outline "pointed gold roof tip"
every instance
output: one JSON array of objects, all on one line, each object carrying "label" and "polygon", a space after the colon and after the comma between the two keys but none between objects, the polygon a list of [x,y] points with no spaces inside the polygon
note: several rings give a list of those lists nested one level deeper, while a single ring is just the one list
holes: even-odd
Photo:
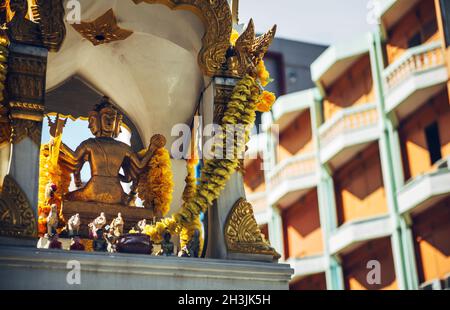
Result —
[{"label": "pointed gold roof tip", "polygon": [[262,59],[272,43],[276,33],[277,25],[274,25],[271,30],[264,34],[256,38],[254,22],[251,18],[246,29],[241,35],[236,42],[236,48],[241,51],[244,51],[250,54],[259,59]]}]

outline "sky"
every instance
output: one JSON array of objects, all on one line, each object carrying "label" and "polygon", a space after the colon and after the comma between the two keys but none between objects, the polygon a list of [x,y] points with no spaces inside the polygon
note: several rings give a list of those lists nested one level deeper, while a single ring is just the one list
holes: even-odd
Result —
[{"label": "sky", "polygon": [[372,26],[367,22],[369,13],[370,15],[371,0],[240,0],[240,7],[239,11],[240,23],[247,23],[251,17],[253,18],[257,32],[261,33],[265,32],[271,28],[273,24],[278,24],[277,35],[279,38],[283,38],[322,44],[329,45],[340,41],[344,41],[352,38],[370,30]]}]

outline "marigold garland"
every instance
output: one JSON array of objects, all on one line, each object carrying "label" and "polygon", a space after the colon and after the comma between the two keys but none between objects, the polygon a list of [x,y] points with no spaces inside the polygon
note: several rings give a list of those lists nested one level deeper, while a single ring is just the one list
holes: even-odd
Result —
[{"label": "marigold garland", "polygon": [[232,32],[230,39],[230,42],[232,46],[235,46],[238,38],[239,38],[239,32],[237,30],[233,29]]},{"label": "marigold garland", "polygon": [[256,106],[256,110],[260,112],[269,112],[271,109],[274,103],[275,103],[276,97],[274,93],[268,91],[264,91],[261,96],[259,101]]},{"label": "marigold garland", "polygon": [[[195,229],[192,227],[200,227],[199,218],[199,214],[206,211],[209,206],[219,197],[220,193],[233,173],[237,168],[239,164],[239,160],[237,155],[244,151],[245,144],[239,144],[237,139],[234,139],[234,158],[216,159],[205,160],[204,165],[201,170],[201,178],[196,190],[193,198],[183,202],[179,211],[171,217],[163,219],[155,224],[146,226],[144,232],[150,236],[153,241],[157,243],[162,241],[162,235],[166,229],[173,234],[180,234],[182,240],[188,240]],[[222,122],[223,129],[228,125],[244,124],[245,128],[245,142],[247,143],[249,139],[249,134],[255,119],[255,115],[256,105],[260,98],[260,89],[256,81],[253,77],[246,75],[234,88],[231,98],[223,117]],[[221,137],[218,137],[215,147],[220,149],[225,139],[224,130]]]},{"label": "marigold garland", "polygon": [[[179,234],[182,246],[188,243],[196,229],[201,231],[200,213],[206,212],[208,208],[219,196],[231,176],[239,165],[239,155],[243,153],[246,144],[249,140],[251,130],[256,118],[256,111],[269,112],[276,98],[273,93],[265,91],[261,93],[260,85],[265,88],[271,81],[270,75],[262,60],[257,64],[257,79],[247,75],[237,83],[233,91],[222,120],[222,132],[216,141],[213,150],[223,149],[223,145],[226,141],[225,133],[226,125],[244,124],[245,132],[245,143],[241,144],[238,139],[233,138],[234,154],[232,158],[205,160],[201,172],[200,183],[196,184],[192,162],[187,164],[188,173],[185,190],[183,194],[183,203],[179,211],[169,218],[165,218],[153,225],[147,225],[144,230],[154,242],[158,243],[162,241],[162,235],[167,230],[173,234]],[[231,46],[235,46],[240,34],[233,29],[230,39]],[[203,247],[203,241],[201,237],[201,247]]]},{"label": "marigold garland", "polygon": [[[39,177],[38,210],[38,234],[41,236],[47,232],[47,217],[49,214],[52,204],[56,204],[58,211],[60,223],[63,224],[64,220],[61,214],[62,197],[65,192],[67,192],[71,181],[71,172],[66,168],[59,165],[58,163],[60,148],[62,141],[62,135],[61,133],[56,137],[52,138],[51,141],[45,144],[41,145],[40,154]],[[48,197],[48,187],[52,184],[56,187],[56,191],[52,191],[52,195]]]},{"label": "marigold garland", "polygon": [[[165,216],[170,211],[170,207],[173,197],[172,195],[174,186],[172,170],[169,152],[165,148],[161,148],[156,150],[148,165],[149,169],[141,177],[138,184],[138,190],[139,196],[143,201],[144,206],[148,208],[153,208],[155,215],[160,216]],[[140,151],[140,155],[144,155],[147,149]]]},{"label": "marigold garland", "polygon": [[269,71],[266,68],[264,60],[262,60],[258,63],[257,68],[257,75],[260,82],[263,87],[267,86],[272,80],[271,79]]},{"label": "marigold garland", "polygon": [[[198,160],[194,155],[192,158],[187,160],[187,175],[185,181],[186,185],[183,194],[183,202],[191,202],[194,200],[197,190],[197,179],[195,175],[195,169],[198,164]],[[202,251],[204,242],[202,227],[202,224],[200,220],[200,217],[196,217],[192,223],[190,223],[182,228],[180,234],[180,243],[182,248],[187,245],[192,238],[196,230],[198,230],[200,234],[199,238],[200,242],[200,252]],[[195,150],[195,143],[193,147]]]},{"label": "marigold garland", "polygon": [[160,148],[155,153],[150,162],[149,185],[150,183],[150,194],[153,199],[152,204],[157,215],[165,216],[170,211],[170,207],[172,200],[173,187],[174,187],[172,170],[169,152],[164,148]]}]

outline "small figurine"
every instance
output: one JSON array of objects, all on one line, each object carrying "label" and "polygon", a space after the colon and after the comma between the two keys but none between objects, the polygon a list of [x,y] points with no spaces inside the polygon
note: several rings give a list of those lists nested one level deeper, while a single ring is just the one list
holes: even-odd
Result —
[{"label": "small figurine", "polygon": [[161,244],[161,249],[159,253],[157,254],[160,256],[164,255],[167,256],[172,256],[174,252],[174,245],[172,241],[171,243],[171,234],[166,230],[163,235],[163,239],[164,239]]},{"label": "small figurine", "polygon": [[114,228],[111,226],[107,225],[104,229],[108,232],[107,233],[104,238],[107,244],[107,251],[110,253],[114,253],[117,251],[116,248],[116,244],[119,237],[116,237],[114,233]]},{"label": "small figurine", "polygon": [[75,251],[83,251],[85,250],[85,246],[81,243],[81,240],[79,236],[76,236],[72,238],[72,241],[70,246],[70,250]]},{"label": "small figurine", "polygon": [[50,212],[47,218],[47,233],[49,236],[53,236],[58,231],[56,231],[58,224],[58,218],[57,205],[52,203]]},{"label": "small figurine", "polygon": [[73,237],[78,235],[79,234],[79,230],[81,223],[80,219],[80,215],[78,213],[74,215],[70,217],[70,218],[67,225],[69,236],[69,237]]},{"label": "small figurine", "polygon": [[119,211],[117,218],[116,218],[112,221],[110,226],[114,236],[117,237],[121,237],[119,236],[123,235],[124,221],[122,217],[120,212]]},{"label": "small figurine", "polygon": [[180,257],[199,257],[200,245],[200,232],[197,230],[195,230],[192,238],[181,250],[178,255]]},{"label": "small figurine", "polygon": [[137,231],[138,229],[139,233],[142,233],[144,230],[147,224],[146,221],[146,219],[142,219],[142,220],[138,222],[137,227]]},{"label": "small figurine", "polygon": [[100,216],[96,218],[93,222],[88,225],[90,233],[90,237],[94,239],[100,239],[97,233],[100,230],[106,225],[106,218],[104,212],[101,212]]},{"label": "small figurine", "polygon": [[96,232],[97,239],[96,237],[93,242],[93,247],[94,251],[101,252],[105,252],[107,249],[107,243],[103,236],[103,231],[102,229],[98,229]]},{"label": "small figurine", "polygon": [[187,246],[186,245],[182,247],[178,254],[178,257],[189,257]]},{"label": "small figurine", "polygon": [[48,237],[50,242],[48,246],[49,249],[62,249],[62,244],[58,239],[58,234],[54,234],[54,235]]},{"label": "small figurine", "polygon": [[188,242],[187,246],[189,257],[199,257],[200,245],[200,232],[199,230],[195,230],[192,239]]}]

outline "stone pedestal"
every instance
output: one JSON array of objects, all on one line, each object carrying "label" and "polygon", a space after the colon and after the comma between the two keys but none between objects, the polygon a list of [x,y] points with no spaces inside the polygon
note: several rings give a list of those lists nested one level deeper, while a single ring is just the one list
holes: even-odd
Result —
[{"label": "stone pedestal", "polygon": [[66,221],[72,216],[79,212],[81,221],[80,232],[80,236],[85,238],[88,237],[88,227],[87,225],[100,215],[101,211],[105,213],[106,221],[108,225],[116,218],[119,212],[120,212],[124,221],[124,232],[128,232],[132,228],[142,219],[146,219],[148,224],[153,217],[153,211],[145,208],[106,204],[91,202],[63,201],[62,212],[63,216]]},{"label": "stone pedestal", "polygon": [[[20,247],[0,246],[0,289],[42,289],[46,290],[61,289],[128,289],[132,290],[141,289],[170,289],[183,290],[187,289],[206,290],[286,290],[293,271],[289,265],[269,263],[206,259],[200,259],[169,257],[159,257],[143,255],[73,252],[58,250],[48,250]],[[77,264],[79,264],[80,284],[69,284],[70,280],[74,278],[74,274]]]}]

